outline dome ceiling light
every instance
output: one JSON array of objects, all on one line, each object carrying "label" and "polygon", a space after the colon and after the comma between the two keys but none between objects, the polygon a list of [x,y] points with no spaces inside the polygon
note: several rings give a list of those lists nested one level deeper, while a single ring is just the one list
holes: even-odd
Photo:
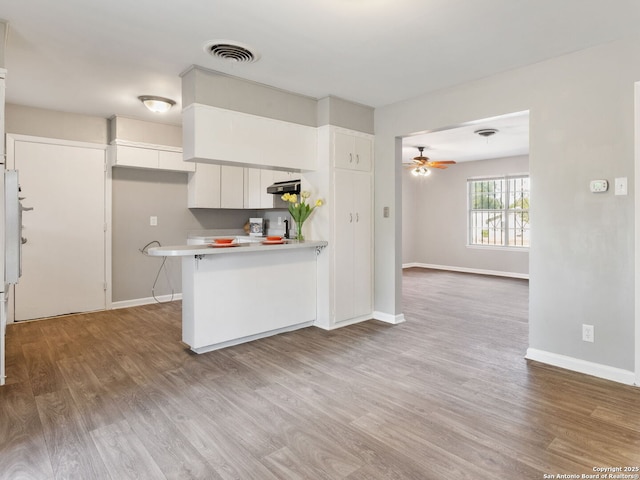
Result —
[{"label": "dome ceiling light", "polygon": [[151,111],[155,113],[164,113],[171,109],[172,106],[177,103],[173,100],[168,98],[148,95],[144,95],[137,98]]}]

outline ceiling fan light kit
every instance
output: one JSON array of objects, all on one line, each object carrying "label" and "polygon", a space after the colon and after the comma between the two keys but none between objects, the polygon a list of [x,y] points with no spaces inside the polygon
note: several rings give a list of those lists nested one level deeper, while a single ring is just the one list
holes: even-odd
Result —
[{"label": "ceiling fan light kit", "polygon": [[410,168],[412,168],[412,174],[415,176],[427,176],[431,174],[430,168],[446,169],[448,164],[449,165],[457,163],[451,160],[439,161],[433,161],[428,158],[430,157],[423,156],[423,152],[425,147],[420,146],[416,148],[418,148],[419,152],[419,156],[413,158],[414,165],[410,165]]},{"label": "ceiling fan light kit", "polygon": [[424,167],[417,167],[412,170],[412,175],[417,176],[429,176],[431,172],[430,170]]}]

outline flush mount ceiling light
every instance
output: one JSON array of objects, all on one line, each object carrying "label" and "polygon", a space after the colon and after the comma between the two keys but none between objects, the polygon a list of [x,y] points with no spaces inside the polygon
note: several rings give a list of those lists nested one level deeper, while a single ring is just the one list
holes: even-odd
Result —
[{"label": "flush mount ceiling light", "polygon": [[497,133],[499,131],[496,129],[491,128],[488,128],[484,129],[480,129],[473,132],[483,137],[487,138]]},{"label": "flush mount ceiling light", "polygon": [[155,113],[163,113],[168,111],[176,102],[168,98],[156,96],[144,95],[137,98],[151,111]]},{"label": "flush mount ceiling light", "polygon": [[205,51],[215,58],[237,63],[253,63],[260,59],[260,55],[250,46],[229,40],[213,40],[206,43],[204,47]]}]

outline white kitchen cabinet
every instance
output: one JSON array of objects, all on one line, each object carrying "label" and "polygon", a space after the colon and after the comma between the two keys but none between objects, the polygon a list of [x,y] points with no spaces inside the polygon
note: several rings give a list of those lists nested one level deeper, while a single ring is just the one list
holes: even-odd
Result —
[{"label": "white kitchen cabinet", "polygon": [[244,168],[244,208],[260,208],[260,195],[261,173],[261,169],[249,168]]},{"label": "white kitchen cabinet", "polygon": [[244,209],[258,209],[273,208],[273,195],[266,192],[267,188],[274,183],[274,171],[270,170],[249,168],[244,168]]},{"label": "white kitchen cabinet", "polygon": [[333,213],[335,222],[333,258],[334,280],[333,290],[335,315],[335,323],[372,314],[372,254],[371,177],[370,173],[336,169],[334,175]]},{"label": "white kitchen cabinet", "polygon": [[335,168],[339,168],[363,171],[371,171],[373,142],[370,137],[342,132],[334,132],[333,152]]},{"label": "white kitchen cabinet", "polygon": [[302,175],[298,172],[290,171],[277,171],[273,170],[273,182],[271,183],[279,182],[296,180],[300,179]]},{"label": "white kitchen cabinet", "polygon": [[[328,239],[327,256],[319,255],[318,262],[319,290],[318,315],[315,326],[329,330],[373,318],[373,171],[372,157],[368,159],[370,167],[366,170],[357,170],[347,159],[346,168],[338,156],[346,142],[355,149],[355,138],[363,139],[363,144],[373,145],[373,135],[329,125],[318,127],[319,157],[318,170],[304,173],[303,184],[313,190],[313,198],[319,197],[326,200],[326,205],[315,211],[309,225],[311,239]],[[361,162],[358,168],[363,168]]]},{"label": "white kitchen cabinet", "polygon": [[220,208],[240,209],[244,208],[244,168],[232,166],[222,165],[220,168]]},{"label": "white kitchen cabinet", "polygon": [[196,171],[189,174],[188,183],[188,208],[220,208],[221,204],[220,186],[221,184],[221,166],[212,164],[196,164]]},{"label": "white kitchen cabinet", "polygon": [[312,171],[316,169],[317,161],[317,127],[288,122],[202,104],[190,104],[183,109],[183,145],[185,158],[202,163],[223,162],[249,168],[273,167],[283,169]]},{"label": "white kitchen cabinet", "polygon": [[267,187],[274,183],[274,170],[268,170],[216,165],[204,163],[198,163],[195,172],[189,175],[188,186],[188,208],[211,208],[258,209],[273,208],[273,195],[266,193]]},{"label": "white kitchen cabinet", "polygon": [[139,168],[162,170],[187,172],[191,172],[195,171],[195,164],[191,162],[183,162],[181,151],[165,150],[156,148],[125,145],[118,144],[113,147],[112,156],[112,165],[117,166]]},{"label": "white kitchen cabinet", "polygon": [[184,162],[182,152],[159,150],[158,153],[158,169],[163,170],[191,172],[195,171],[195,162]]}]

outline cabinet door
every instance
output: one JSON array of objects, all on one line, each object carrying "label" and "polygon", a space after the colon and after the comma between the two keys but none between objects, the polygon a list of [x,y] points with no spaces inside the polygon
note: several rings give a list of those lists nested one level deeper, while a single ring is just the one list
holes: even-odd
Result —
[{"label": "cabinet door", "polygon": [[355,154],[354,169],[362,171],[371,171],[372,161],[372,152],[373,142],[369,138],[359,137],[354,137],[354,144]]},{"label": "cabinet door", "polygon": [[334,160],[336,168],[350,169],[354,168],[355,157],[354,156],[354,137],[345,133],[335,132],[334,135]]},{"label": "cabinet door", "polygon": [[371,314],[372,310],[372,219],[371,174],[354,172],[352,186],[354,219],[353,282],[353,287],[354,317]]},{"label": "cabinet door", "polygon": [[260,170],[260,208],[273,208],[274,204],[274,195],[267,193],[267,188],[274,183],[274,175],[275,171],[271,170]]},{"label": "cabinet door", "polygon": [[158,169],[158,151],[153,149],[124,146],[120,145],[116,147],[116,165],[143,168],[151,168]]},{"label": "cabinet door", "polygon": [[184,162],[182,152],[176,152],[160,150],[158,153],[158,168],[162,170],[179,171],[191,172],[195,171],[195,162]]},{"label": "cabinet door", "polygon": [[289,181],[293,180],[300,179],[301,174],[297,172],[283,171],[279,171],[275,170],[273,172],[273,183],[278,182]]},{"label": "cabinet door", "polygon": [[261,170],[254,168],[244,168],[244,208],[253,209],[261,208],[260,200],[261,200],[260,192],[261,178]]},{"label": "cabinet door", "polygon": [[220,197],[220,208],[227,208],[242,209],[244,206],[244,167],[221,166]]},{"label": "cabinet door", "polygon": [[355,219],[353,205],[353,172],[336,170],[334,174],[334,210],[335,228],[334,251],[334,277],[335,321],[340,322],[354,317],[353,288],[353,271],[355,267],[354,258],[354,223]]},{"label": "cabinet door", "polygon": [[200,163],[196,165],[196,171],[189,174],[188,183],[188,208],[220,208],[220,203],[221,197],[220,193],[221,179],[221,169],[220,165],[216,165]]}]

